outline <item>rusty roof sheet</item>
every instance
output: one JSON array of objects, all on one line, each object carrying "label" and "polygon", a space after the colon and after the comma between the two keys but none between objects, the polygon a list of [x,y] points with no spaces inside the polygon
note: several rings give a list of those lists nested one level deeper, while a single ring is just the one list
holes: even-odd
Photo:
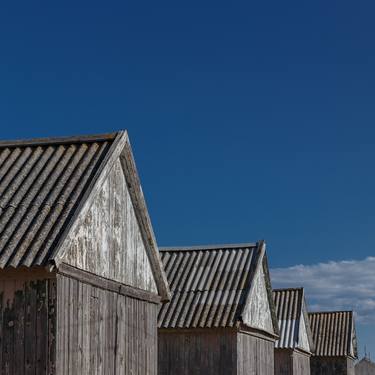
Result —
[{"label": "rusty roof sheet", "polygon": [[116,134],[107,135],[51,139],[41,139],[18,141],[6,141],[0,142],[0,268],[9,267],[45,265],[50,259],[54,246],[59,239],[67,223],[75,211],[82,195],[106,156]]},{"label": "rusty roof sheet", "polygon": [[226,245],[186,248],[168,248],[160,249],[162,259],[172,293],[171,302],[162,306],[159,313],[158,324],[160,328],[205,328],[234,327],[241,313],[251,282],[251,269],[256,266],[257,259],[260,254],[260,248],[255,244],[241,244],[239,245]]},{"label": "rusty roof sheet", "polygon": [[315,344],[315,351],[314,355],[319,356],[349,356],[355,358],[357,357],[357,350],[353,311],[335,311],[333,312],[319,312],[309,313],[310,324]]},{"label": "rusty roof sheet", "polygon": [[273,293],[275,308],[279,326],[280,334],[280,338],[275,344],[275,348],[286,349],[294,349],[300,347],[300,325],[301,319],[304,319],[307,324],[306,331],[308,336],[310,347],[311,349],[313,347],[311,331],[308,322],[307,312],[303,288],[290,288],[288,289],[275,289]]}]

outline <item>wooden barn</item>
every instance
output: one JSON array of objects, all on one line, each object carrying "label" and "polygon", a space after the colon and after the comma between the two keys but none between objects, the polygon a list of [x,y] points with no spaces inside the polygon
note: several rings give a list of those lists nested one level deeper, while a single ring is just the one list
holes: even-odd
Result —
[{"label": "wooden barn", "polygon": [[280,333],[280,338],[275,344],[275,375],[310,375],[310,357],[314,347],[304,292],[304,288],[295,288],[293,289],[278,289],[273,291],[273,295]]},{"label": "wooden barn", "polygon": [[335,311],[333,312],[319,312],[309,313],[310,323],[311,328],[315,345],[315,351],[311,359],[311,375],[354,375],[354,363],[357,356],[357,345],[354,318],[352,311]]},{"label": "wooden barn", "polygon": [[375,363],[370,360],[371,359],[366,356],[365,357],[360,360],[360,361],[356,363],[355,368],[355,375],[375,375]]},{"label": "wooden barn", "polygon": [[257,244],[225,245],[202,247],[161,249],[162,259],[172,292],[171,302],[163,305],[158,316],[159,336],[159,375],[229,375],[233,374],[274,375],[274,344],[278,336],[278,328],[274,308],[264,241]]},{"label": "wooden barn", "polygon": [[84,137],[0,142],[0,373],[15,375],[76,375],[157,374],[157,315],[160,301],[169,299],[169,291],[139,181],[126,131],[113,134]]}]

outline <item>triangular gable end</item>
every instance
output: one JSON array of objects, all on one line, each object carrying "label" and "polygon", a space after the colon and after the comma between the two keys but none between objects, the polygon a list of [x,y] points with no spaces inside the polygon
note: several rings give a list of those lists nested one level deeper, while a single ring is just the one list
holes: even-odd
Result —
[{"label": "triangular gable end", "polygon": [[263,261],[264,253],[260,255],[260,256],[253,280],[252,279],[252,284],[242,316],[243,323],[249,327],[275,335],[274,325],[272,316],[273,312],[270,304],[274,302],[270,297],[267,288],[266,274],[264,268],[264,263]]},{"label": "triangular gable end", "polygon": [[353,358],[357,358],[358,356],[357,344],[357,340],[355,326],[354,314],[352,313],[351,325],[352,325],[351,333],[350,348],[350,354]]},{"label": "triangular gable end", "polygon": [[310,343],[309,336],[307,330],[307,325],[310,322],[306,322],[305,315],[302,310],[300,317],[299,329],[298,348],[299,348],[309,353],[313,352],[311,346],[310,348]]},{"label": "triangular gable end", "polygon": [[108,160],[85,202],[80,209],[65,238],[61,245],[61,249],[55,257],[57,265],[61,262],[115,281],[154,293],[159,293],[164,300],[168,299],[169,292],[144,200],[127,135],[126,133],[120,133],[121,138],[112,154],[112,160]]}]

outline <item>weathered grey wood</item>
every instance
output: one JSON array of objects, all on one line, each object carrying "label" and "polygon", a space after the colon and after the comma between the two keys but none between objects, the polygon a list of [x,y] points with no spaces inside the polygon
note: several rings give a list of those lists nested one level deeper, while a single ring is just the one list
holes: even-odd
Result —
[{"label": "weathered grey wood", "polygon": [[[57,341],[62,342],[64,347],[68,348],[69,355],[60,355],[60,362],[58,375],[82,374],[87,375],[95,374],[100,375],[119,375],[125,373],[143,375],[157,375],[157,333],[156,320],[158,307],[156,304],[122,295],[109,290],[105,290],[72,278],[59,274],[57,281],[63,288],[58,287],[58,305],[68,305],[68,318],[60,317],[66,324],[59,324],[57,335]],[[82,303],[77,302],[82,298]]]},{"label": "weathered grey wood", "polygon": [[78,217],[74,227],[63,246],[67,249],[62,261],[75,267],[114,281],[158,294],[153,271],[134,209],[120,162],[117,160],[93,200],[92,204],[85,214]]},{"label": "weathered grey wood", "polygon": [[129,286],[125,285],[121,283],[98,276],[86,271],[81,270],[67,264],[62,263],[59,268],[59,272],[58,273],[81,281],[104,290],[112,291],[120,294],[129,296],[133,298],[139,299],[153,303],[158,304],[160,303],[160,297],[153,293],[148,292],[144,290]]},{"label": "weathered grey wood", "polygon": [[310,375],[310,355],[302,352],[290,349],[275,349],[275,375]]}]

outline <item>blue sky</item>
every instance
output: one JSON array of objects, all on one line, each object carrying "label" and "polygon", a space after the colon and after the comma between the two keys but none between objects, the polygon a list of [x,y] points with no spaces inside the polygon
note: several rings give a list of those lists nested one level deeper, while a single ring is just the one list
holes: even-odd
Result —
[{"label": "blue sky", "polygon": [[[0,138],[14,138],[106,132],[127,128],[129,132],[158,242],[163,245],[180,245],[267,240],[271,268],[286,269],[299,264],[307,266],[352,261],[360,263],[374,255],[375,237],[375,177],[373,170],[375,155],[375,47],[374,3],[370,0],[318,2],[288,1],[243,2],[197,1],[125,2],[121,1],[7,2],[0,4]],[[366,343],[375,352],[373,324],[361,318],[368,315],[367,309],[359,318],[360,348]],[[354,303],[361,310],[364,301],[347,298],[345,308]],[[372,312],[375,316],[375,295],[365,297]],[[334,308],[332,299],[323,305],[312,301],[313,306]],[[363,279],[357,290],[350,295],[362,295]],[[375,290],[375,283],[364,287]]]}]

